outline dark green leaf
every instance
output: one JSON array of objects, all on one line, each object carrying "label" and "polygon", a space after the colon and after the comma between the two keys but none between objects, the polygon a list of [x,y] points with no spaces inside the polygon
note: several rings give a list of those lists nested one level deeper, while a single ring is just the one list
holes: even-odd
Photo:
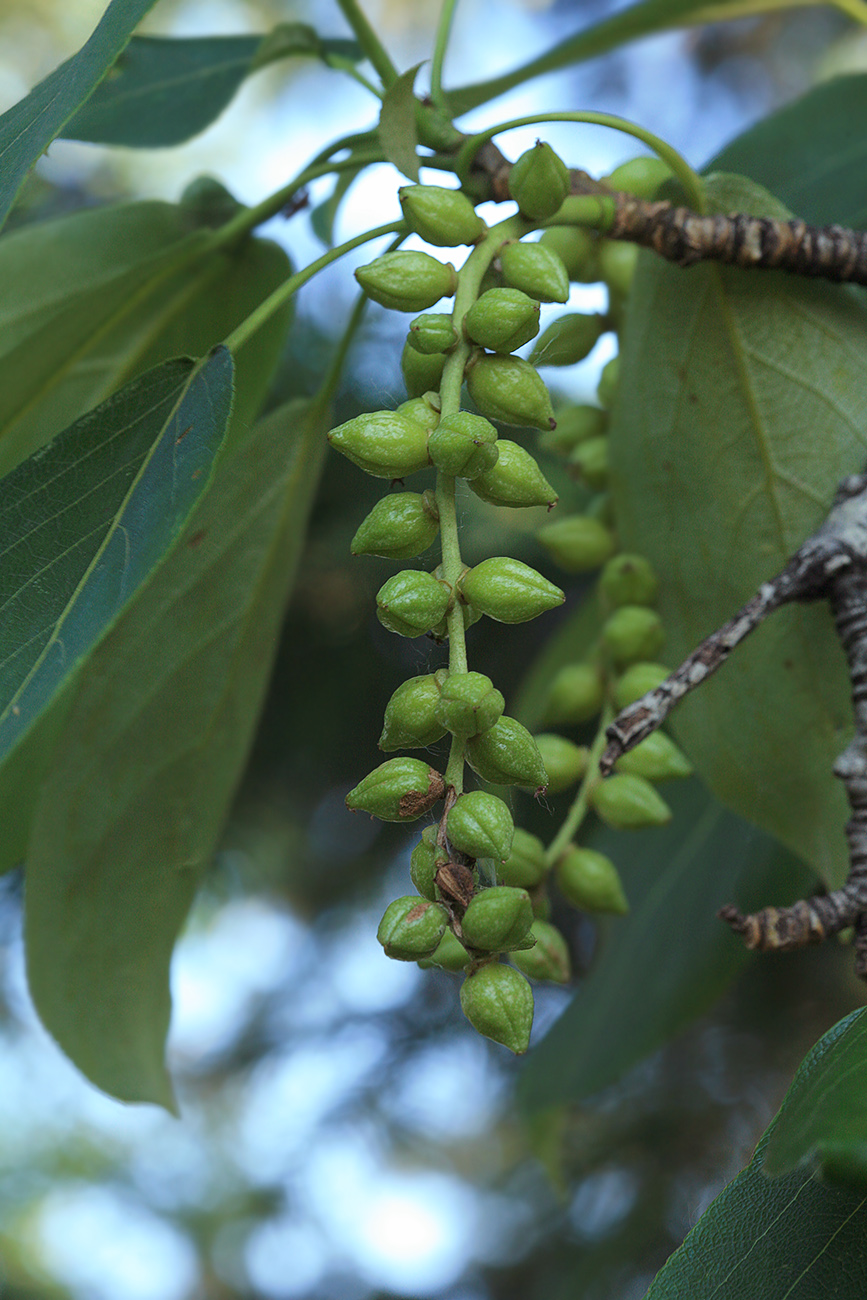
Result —
[{"label": "dark green leaf", "polygon": [[867,74],[840,77],[818,85],[802,97],[765,118],[725,147],[708,165],[707,171],[721,170],[741,173],[767,187],[799,217],[819,225],[835,223],[858,228],[867,226],[867,134],[862,127],[867,116]]},{"label": "dark green leaf", "polygon": [[97,648],[83,674],[40,796],[26,862],[26,934],[29,983],[40,1017],[66,1053],[96,1085],[122,1099],[174,1104],[162,1054],[170,1012],[168,973],[173,943],[208,864],[251,744],[319,475],[328,424],[323,404],[295,402],[259,422],[245,444],[219,462],[212,484],[171,555]]},{"label": "dark green leaf", "polygon": [[29,170],[93,91],[127,44],[135,27],[154,4],[156,0],[112,0],[91,37],[78,53],[57,68],[26,97],[0,117],[0,227],[4,221]]},{"label": "dark green leaf", "polygon": [[[685,272],[646,253],[640,258],[622,345],[620,380],[611,429],[612,483],[622,546],[646,554],[661,578],[660,610],[667,633],[666,659],[676,664],[751,597],[822,522],[841,477],[862,468],[867,437],[867,312],[847,289],[789,276],[702,265]],[[843,829],[848,813],[844,790],[830,770],[852,727],[846,666],[825,604],[782,609],[758,629],[723,668],[672,714],[672,729],[708,785],[725,805],[775,835],[834,885],[843,881],[848,865]],[[708,191],[715,208],[779,215],[781,208],[765,192],[737,179],[720,177]]]},{"label": "dark green leaf", "polygon": [[[644,1300],[780,1300],[823,1300],[827,1297],[860,1300],[867,1292],[867,1253],[863,1247],[867,1229],[867,1199],[861,1191],[825,1186],[804,1168],[770,1179],[766,1162],[790,1106],[802,1104],[802,1080],[809,1093],[810,1064],[819,1065],[815,1050],[804,1062],[779,1113],[763,1137],[749,1166],[723,1190],[654,1280]],[[829,1050],[834,1052],[834,1042],[860,1026],[862,1013],[858,1011],[831,1031]]]},{"label": "dark green leaf", "polygon": [[803,1061],[784,1102],[769,1141],[763,1168],[765,1173],[772,1177],[787,1173],[803,1164],[815,1169],[828,1179],[860,1185],[862,1189],[867,1185],[867,1016],[863,1007],[840,1022],[822,1038]]},{"label": "dark green leaf", "polygon": [[172,545],[210,479],[213,462],[224,437],[232,403],[232,358],[225,348],[217,348],[204,363],[184,359],[166,363],[145,374],[61,434],[5,478],[0,513],[0,764],[19,744],[145,582]]},{"label": "dark green leaf", "polygon": [[667,827],[628,833],[602,832],[591,837],[589,845],[609,855],[619,868],[631,909],[627,915],[609,922],[601,940],[602,951],[568,1007],[528,1058],[519,1084],[522,1103],[530,1111],[585,1097],[617,1080],[623,1073],[708,1009],[752,956],[717,918],[718,907],[734,898],[749,907],[796,896],[798,888],[810,880],[805,870],[770,838],[723,809],[697,780],[665,786],[665,796],[675,815]]},{"label": "dark green leaf", "polygon": [[419,63],[405,72],[390,86],[383,99],[380,115],[378,135],[385,158],[403,174],[416,183],[419,179],[418,140],[416,118],[416,101],[413,90],[414,82],[421,64]]},{"label": "dark green leaf", "polygon": [[134,37],[82,109],[68,123],[62,133],[65,138],[136,147],[158,147],[179,144],[204,130],[224,111],[247,76],[272,62],[291,57],[315,57],[327,62],[333,57],[356,62],[361,54],[354,41],[321,39],[312,27],[301,23],[286,23],[265,36],[214,36],[178,39]]}]

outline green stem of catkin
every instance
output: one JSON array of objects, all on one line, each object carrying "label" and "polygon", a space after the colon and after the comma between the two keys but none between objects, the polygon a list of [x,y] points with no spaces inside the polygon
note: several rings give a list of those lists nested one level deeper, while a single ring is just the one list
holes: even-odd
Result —
[{"label": "green stem of catkin", "polygon": [[599,761],[607,743],[606,730],[614,715],[613,706],[607,701],[601,715],[598,731],[589,752],[587,769],[574,801],[556,836],[546,851],[546,861],[549,867],[553,867],[572,842],[588,811],[590,793],[594,785],[600,780]]},{"label": "green stem of catkin", "polygon": [[457,5],[457,0],[443,0],[437,27],[431,67],[431,98],[437,107],[448,114],[448,105],[442,89],[442,75],[445,56],[448,45],[454,13]]},{"label": "green stem of catkin", "polygon": [[385,88],[389,87],[398,79],[398,73],[390,57],[355,0],[338,0],[338,4],[366,57],[378,74]]}]

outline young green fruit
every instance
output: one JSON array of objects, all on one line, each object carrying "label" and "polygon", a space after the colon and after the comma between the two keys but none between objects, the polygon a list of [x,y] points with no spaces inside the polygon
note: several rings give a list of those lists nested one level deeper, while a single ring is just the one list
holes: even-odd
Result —
[{"label": "young green fruit", "polygon": [[398,412],[382,410],[358,416],[337,427],[328,434],[328,442],[357,466],[373,476],[394,479],[401,478],[428,466],[427,434],[421,426]]},{"label": "young green fruit", "polygon": [[420,251],[398,251],[385,254],[355,271],[355,277],[368,297],[386,308],[406,312],[420,312],[432,306],[443,297],[453,296],[457,286],[457,277],[454,266],[450,263],[443,264],[433,257]]},{"label": "young green fruit", "polygon": [[625,296],[630,290],[636,270],[639,250],[637,245],[632,243],[604,239],[600,241],[599,266],[601,277],[615,295]]},{"label": "young green fruit", "polygon": [[499,861],[505,861],[511,851],[514,828],[511,814],[505,803],[495,796],[481,791],[473,791],[459,796],[449,812],[447,820],[447,835],[454,847],[473,858],[493,858]]},{"label": "young green fruit", "polygon": [[586,515],[573,515],[544,524],[538,531],[537,537],[565,572],[574,573],[588,572],[600,566],[615,553],[617,544],[611,529],[600,520]]},{"label": "young green fruit", "polygon": [[543,733],[535,737],[536,743],[548,776],[547,790],[549,794],[557,794],[573,785],[585,775],[588,763],[588,750],[586,746],[580,746],[562,736],[552,733]]},{"label": "young green fruit", "polygon": [[414,820],[430,810],[445,794],[445,785],[441,774],[421,760],[407,757],[389,759],[366,776],[345,798],[346,807],[352,811],[365,811],[381,820],[398,822]]},{"label": "young green fruit", "polygon": [[413,850],[410,859],[410,877],[419,894],[431,901],[437,901],[435,879],[436,872],[441,862],[448,860],[444,850],[440,849],[436,842],[437,826],[429,826],[424,829],[420,840]]},{"label": "young green fruit", "polygon": [[601,178],[612,190],[629,192],[642,199],[653,199],[661,185],[673,175],[666,163],[654,156],[638,156],[620,165],[606,177]]},{"label": "young green fruit", "polygon": [[459,584],[463,599],[476,609],[497,621],[511,624],[527,621],[563,603],[565,596],[562,590],[551,583],[535,570],[518,560],[508,557],[492,557],[482,562],[464,574]]},{"label": "young green fruit", "polygon": [[581,443],[604,434],[608,425],[608,413],[601,408],[588,405],[575,405],[556,409],[555,414],[556,428],[539,434],[539,442],[545,449],[568,455]]},{"label": "young green fruit", "polygon": [[497,431],[491,423],[483,417],[466,411],[462,411],[442,418],[428,440],[428,452],[431,462],[444,473],[469,479],[474,478],[494,466],[498,458]]},{"label": "young green fruit", "polygon": [[657,613],[645,606],[623,605],[612,613],[603,626],[601,634],[602,643],[616,666],[621,668],[641,660],[652,660],[662,647],[665,637],[661,619]]},{"label": "young green fruit", "polygon": [[457,334],[450,315],[430,313],[417,316],[410,324],[406,343],[415,351],[425,356],[448,352],[457,341]]},{"label": "young green fruit", "polygon": [[467,367],[466,377],[470,395],[482,414],[492,420],[515,426],[548,429],[554,426],[553,410],[549,393],[538,373],[528,362],[516,357],[498,354],[479,356]]},{"label": "young green fruit", "polygon": [[666,735],[661,730],[652,733],[626,754],[622,755],[615,765],[616,771],[642,777],[652,782],[691,776],[693,768],[683,751]]},{"label": "young green fruit", "polygon": [[445,728],[437,721],[436,710],[439,700],[440,682],[448,675],[441,669],[438,673],[414,677],[401,684],[392,695],[385,710],[383,731],[379,741],[379,748],[385,751],[408,748],[424,748],[438,741],[445,733]]},{"label": "young green fruit", "polygon": [[469,741],[467,747],[467,762],[483,780],[498,785],[519,785],[535,790],[547,787],[548,777],[539,750],[530,732],[515,719],[503,716],[489,729]]},{"label": "young green fruit", "polygon": [[607,486],[609,478],[609,440],[605,435],[587,440],[576,447],[569,457],[570,469],[592,489],[601,490]]},{"label": "young green fruit", "polygon": [[559,318],[546,328],[535,344],[529,359],[534,366],[571,366],[584,359],[593,349],[604,330],[603,319],[599,314],[569,313]]},{"label": "young green fruit", "polygon": [[354,555],[371,555],[395,559],[407,559],[419,555],[433,543],[439,530],[439,517],[434,493],[429,489],[422,494],[407,492],[394,494],[381,499],[361,523],[352,540],[350,552]]},{"label": "young green fruit", "polygon": [[471,962],[471,956],[456,937],[450,930],[446,930],[437,948],[430,957],[418,961],[421,968],[437,967],[454,972],[464,970]]},{"label": "young green fruit", "polygon": [[604,699],[604,687],[601,673],[596,665],[586,662],[580,662],[564,666],[556,673],[551,682],[543,719],[546,725],[578,725],[591,720],[600,712]]},{"label": "young green fruit", "polygon": [[405,220],[414,231],[426,242],[435,246],[448,247],[475,243],[485,232],[485,224],[476,212],[470,200],[460,191],[436,186],[415,185],[400,187],[398,193]]},{"label": "young green fruit", "polygon": [[406,388],[410,398],[421,396],[428,391],[437,391],[440,385],[446,360],[445,352],[425,355],[417,351],[406,342],[401,359],[401,370]]},{"label": "young green fruit", "polygon": [[549,510],[558,502],[558,495],[545,478],[535,459],[523,447],[509,440],[500,439],[497,444],[498,458],[493,466],[473,479],[469,485],[475,494],[483,500],[495,505],[516,508],[546,506]]},{"label": "young green fruit", "polygon": [[521,291],[513,288],[493,288],[481,295],[472,306],[464,318],[464,329],[469,339],[480,346],[499,353],[511,353],[537,335],[539,328],[540,304]]},{"label": "young green fruit", "polygon": [[650,662],[637,662],[628,667],[616,683],[613,692],[614,705],[619,709],[623,709],[656,687],[669,676],[670,670],[662,665]]},{"label": "young green fruit", "polygon": [[557,883],[564,897],[575,906],[587,912],[605,912],[624,915],[628,910],[628,905],[616,867],[608,857],[591,849],[574,847],[567,850],[556,866],[555,872]]},{"label": "young green fruit", "polygon": [[515,827],[511,853],[499,869],[497,875],[498,883],[526,889],[533,889],[543,881],[547,874],[547,864],[544,846],[539,838],[521,828]]},{"label": "young green fruit", "polygon": [[620,359],[619,355],[611,359],[603,368],[597,388],[597,397],[600,405],[608,410],[612,405],[616,392],[619,375]]},{"label": "young green fruit", "polygon": [[531,298],[543,302],[567,302],[569,295],[569,278],[563,262],[552,249],[542,243],[525,243],[514,241],[505,244],[500,251],[499,258],[504,280],[508,286],[521,290]]},{"label": "young green fruit", "polygon": [[377,593],[377,617],[388,630],[403,636],[412,637],[423,635],[435,627],[446,614],[449,603],[449,591],[447,586],[429,574],[419,570],[404,570],[390,578]]},{"label": "young green fruit", "polygon": [[650,782],[639,776],[618,773],[601,781],[593,787],[590,796],[590,804],[600,818],[615,829],[629,830],[663,825],[671,820],[672,812]]},{"label": "young green fruit", "polygon": [[517,1054],[524,1054],[529,1045],[534,1010],[532,989],[526,979],[517,970],[497,962],[484,965],[468,976],[461,987],[460,998],[463,1012],[477,1032],[505,1046]]},{"label": "young green fruit", "polygon": [[538,140],[534,147],[523,153],[513,165],[509,174],[509,192],[523,214],[533,220],[544,220],[552,216],[561,206],[569,192],[570,178],[568,169],[563,161],[547,143]]},{"label": "young green fruit", "polygon": [[461,921],[461,928],[465,944],[472,948],[484,951],[506,951],[523,941],[527,936],[533,920],[532,906],[528,893],[523,889],[504,886],[494,886],[479,893],[472,899]]},{"label": "young green fruit", "polygon": [[571,976],[571,964],[568,946],[562,933],[549,923],[543,920],[534,920],[530,931],[535,940],[535,945],[530,949],[510,953],[510,959],[521,972],[533,979],[550,981],[563,984],[568,983]]},{"label": "young green fruit", "polygon": [[444,934],[449,915],[442,905],[414,896],[404,896],[391,903],[382,918],[377,931],[377,938],[388,956],[396,960],[413,961],[429,956],[435,952]]},{"label": "young green fruit", "polygon": [[450,674],[442,685],[436,709],[437,720],[452,734],[466,740],[490,729],[502,715],[504,708],[504,697],[493,685],[490,678],[480,673],[470,672]]},{"label": "young green fruit", "polygon": [[600,279],[598,268],[598,249],[599,239],[596,234],[581,227],[563,226],[553,226],[544,231],[539,242],[560,258],[571,282],[593,283]]},{"label": "young green fruit", "polygon": [[608,606],[613,609],[625,605],[642,606],[652,606],[657,600],[659,585],[655,572],[649,561],[644,556],[624,553],[614,557],[607,562],[599,578],[599,590]]}]

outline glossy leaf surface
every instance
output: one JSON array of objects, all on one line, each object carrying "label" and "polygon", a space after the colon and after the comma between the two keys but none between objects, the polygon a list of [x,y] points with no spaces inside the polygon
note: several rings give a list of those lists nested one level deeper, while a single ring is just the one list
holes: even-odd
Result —
[{"label": "glossy leaf surface", "polygon": [[124,1100],[147,1100],[174,1105],[162,1054],[170,1013],[168,973],[172,947],[213,851],[252,740],[326,445],[327,415],[322,406],[296,402],[280,409],[256,426],[247,443],[219,463],[212,485],[171,556],[97,649],[76,694],[37,809],[26,865],[26,933],[29,983],[39,1014],[64,1051],[97,1086]]},{"label": "glossy leaf surface", "polygon": [[5,479],[0,506],[0,753],[0,764],[26,735],[169,550],[207,484],[229,420],[232,398],[232,358],[225,348],[218,348],[204,363],[176,360],[149,372],[77,422]]},{"label": "glossy leaf surface", "polygon": [[306,23],[285,23],[267,35],[202,37],[178,39],[134,37],[85,105],[76,114],[61,132],[65,138],[135,147],[159,147],[179,144],[206,129],[226,108],[247,76],[278,60],[293,57],[315,57],[328,63],[333,56],[345,61],[357,61],[361,54],[354,40],[323,39]]},{"label": "glossy leaf surface", "polygon": [[155,0],[111,0],[95,31],[79,52],[56,69],[21,101],[0,117],[0,227],[4,221],[29,170],[49,145],[62,131],[66,123],[87,99],[123,50],[139,22],[153,6]]},{"label": "glossy leaf surface", "polygon": [[[622,545],[646,554],[661,578],[660,609],[667,632],[666,657],[676,664],[750,598],[822,522],[841,477],[862,468],[867,440],[867,316],[859,298],[842,287],[808,282],[793,276],[703,265],[684,272],[646,253],[640,260],[622,345],[620,383],[611,428],[612,484]],[[731,661],[673,712],[670,726],[705,781],[724,804],[776,836],[834,885],[845,877],[847,857],[843,829],[848,814],[844,790],[830,770],[852,726],[846,669],[827,606],[819,603],[778,611],[735,651]],[[742,180],[720,177],[708,187],[717,208],[777,215],[781,208],[765,192]]]}]

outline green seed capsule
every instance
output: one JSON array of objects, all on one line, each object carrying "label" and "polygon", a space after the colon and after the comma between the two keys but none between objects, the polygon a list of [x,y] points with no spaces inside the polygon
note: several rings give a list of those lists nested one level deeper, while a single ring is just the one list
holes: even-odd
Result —
[{"label": "green seed capsule", "polygon": [[421,427],[396,411],[379,411],[358,416],[332,430],[328,436],[329,443],[360,468],[373,476],[387,478],[401,478],[428,466],[427,435]]},{"label": "green seed capsule", "polygon": [[616,867],[608,857],[591,849],[572,846],[557,864],[555,872],[558,885],[565,898],[576,907],[588,912],[602,912],[625,914],[628,910],[628,905]]},{"label": "green seed capsule", "polygon": [[492,858],[504,862],[510,854],[514,828],[511,814],[505,803],[496,796],[480,791],[474,791],[460,795],[448,814],[447,823],[447,835],[454,847],[473,858]]},{"label": "green seed capsule", "polygon": [[454,266],[450,263],[444,264],[426,253],[414,251],[399,251],[385,254],[355,271],[355,277],[368,297],[385,307],[397,311],[417,313],[431,307],[443,297],[452,297],[457,287],[457,277]]},{"label": "green seed capsule", "polygon": [[622,755],[615,765],[617,771],[642,777],[652,782],[687,777],[692,774],[693,768],[683,751],[662,731],[652,733],[626,754]]},{"label": "green seed capsule", "polygon": [[441,408],[439,394],[431,391],[418,397],[409,399],[398,406],[396,413],[422,429],[427,437],[438,426]]},{"label": "green seed capsule", "polygon": [[457,972],[466,968],[471,962],[471,956],[456,937],[450,930],[446,930],[435,952],[428,958],[420,960],[418,964],[421,968],[437,967],[453,972]]},{"label": "green seed capsule", "polygon": [[491,468],[498,459],[497,432],[493,425],[483,417],[466,411],[462,411],[442,418],[428,441],[428,452],[431,462],[444,473],[471,479]]},{"label": "green seed capsule", "polygon": [[638,156],[616,167],[611,174],[602,178],[611,189],[630,193],[640,198],[649,200],[654,198],[661,185],[673,175],[666,163],[654,156]]},{"label": "green seed capsule", "polygon": [[523,889],[504,886],[495,886],[482,891],[472,899],[460,923],[465,943],[470,947],[484,951],[506,951],[526,939],[533,920],[532,906],[528,893]]},{"label": "green seed capsule", "polygon": [[639,829],[666,824],[672,817],[671,810],[650,782],[639,776],[618,773],[598,783],[590,793],[590,804],[600,818],[615,829]]},{"label": "green seed capsule", "polygon": [[405,896],[391,903],[382,918],[377,931],[377,938],[388,956],[396,960],[413,961],[429,956],[435,952],[443,936],[448,919],[448,914],[442,905],[413,896]]},{"label": "green seed capsule", "polygon": [[534,1007],[532,990],[526,979],[515,969],[494,961],[482,966],[465,979],[460,992],[461,1007],[466,1017],[478,1033],[503,1045],[516,1054],[523,1054],[529,1046]]},{"label": "green seed capsule", "polygon": [[570,573],[588,572],[600,566],[615,553],[617,544],[611,529],[598,519],[583,515],[575,515],[553,521],[542,526],[537,533],[538,540],[543,544],[562,569]]},{"label": "green seed capsule", "polygon": [[381,820],[398,822],[414,820],[425,813],[445,795],[445,786],[442,776],[423,761],[406,756],[388,760],[372,771],[346,796],[345,804],[352,811],[365,811]]},{"label": "green seed capsule", "polygon": [[563,984],[568,983],[571,977],[571,962],[567,943],[562,933],[549,923],[543,920],[534,920],[531,933],[535,940],[535,946],[525,951],[510,953],[510,959],[521,972],[533,979],[550,981]]},{"label": "green seed capsule", "polygon": [[430,489],[421,494],[407,492],[393,494],[380,500],[361,523],[351,543],[351,554],[356,555],[371,555],[394,559],[407,559],[419,555],[433,543],[439,530],[439,517],[434,494]]},{"label": "green seed capsule", "polygon": [[619,709],[623,709],[656,687],[669,676],[670,670],[662,665],[650,662],[637,662],[628,667],[616,683],[613,692],[614,705]]},{"label": "green seed capsule", "polygon": [[596,234],[581,227],[554,226],[544,231],[539,242],[559,257],[565,267],[570,281],[584,283],[593,283],[599,280],[598,257],[599,238]]},{"label": "green seed capsule", "polygon": [[561,260],[552,249],[541,243],[525,243],[514,241],[505,244],[499,254],[503,277],[508,286],[521,290],[533,299],[543,302],[567,302],[569,295],[569,277]]},{"label": "green seed capsule", "polygon": [[405,385],[410,398],[421,396],[426,392],[438,390],[440,385],[447,356],[443,353],[424,355],[418,352],[407,343],[404,347],[401,360],[401,369]]},{"label": "green seed capsule", "polygon": [[584,662],[565,665],[555,675],[551,683],[544,714],[544,722],[548,725],[578,725],[591,720],[600,713],[604,700],[604,688],[602,674],[596,665]]},{"label": "green seed capsule", "polygon": [[468,739],[490,729],[501,718],[504,708],[504,696],[492,686],[491,678],[479,673],[452,673],[442,684],[436,710],[437,720],[452,734],[464,739]]},{"label": "green seed capsule", "polygon": [[483,500],[495,505],[516,508],[546,506],[549,510],[558,502],[558,495],[544,477],[535,459],[523,447],[511,441],[502,439],[498,441],[498,459],[492,467],[474,478],[469,484],[473,492]]},{"label": "green seed capsule", "polygon": [[526,889],[533,889],[545,879],[548,870],[544,845],[539,838],[516,826],[514,833],[511,854],[499,869],[497,875],[498,883]]},{"label": "green seed capsule", "polygon": [[535,369],[528,362],[516,357],[498,354],[478,356],[468,367],[466,375],[469,392],[482,414],[493,420],[515,426],[548,429],[554,426],[553,409],[547,388]]},{"label": "green seed capsule", "polygon": [[499,353],[510,353],[535,337],[539,329],[540,304],[521,291],[513,288],[493,288],[481,295],[472,306],[464,318],[464,329],[469,339],[480,346]]},{"label": "green seed capsule", "polygon": [[589,751],[586,746],[580,746],[561,736],[553,733],[544,733],[534,737],[548,776],[547,790],[549,794],[557,794],[573,785],[583,777],[587,771]]},{"label": "green seed capsule", "polygon": [[600,405],[607,409],[611,407],[615,397],[619,375],[620,358],[618,354],[608,362],[603,368],[597,388],[597,397]]},{"label": "green seed capsule", "polygon": [[459,582],[463,599],[489,617],[504,623],[517,623],[529,620],[563,603],[565,596],[562,590],[551,583],[535,570],[518,560],[508,557],[492,557],[469,570]]},{"label": "green seed capsule", "polygon": [[390,631],[403,636],[412,637],[423,635],[435,627],[446,614],[449,603],[449,589],[431,575],[420,570],[404,570],[390,578],[377,593],[377,615],[381,623]]},{"label": "green seed capsule", "polygon": [[489,729],[469,741],[467,747],[467,761],[476,773],[484,780],[496,785],[519,785],[535,790],[547,787],[548,777],[539,750],[530,732],[515,719],[503,716]]},{"label": "green seed capsule", "polygon": [[470,200],[460,191],[436,186],[415,185],[400,187],[398,194],[405,219],[413,231],[429,244],[442,247],[450,247],[475,243],[485,232],[485,224],[476,212]]},{"label": "green seed capsule", "polygon": [[608,561],[599,576],[599,590],[608,606],[614,608],[625,605],[648,606],[655,604],[658,595],[659,585],[657,577],[649,561],[640,555],[620,554]]},{"label": "green seed capsule", "polygon": [[591,438],[601,436],[606,432],[608,424],[608,413],[601,408],[588,405],[575,405],[555,410],[556,429],[540,433],[539,442],[545,449],[568,455],[581,443]]},{"label": "green seed capsule", "polygon": [[385,751],[408,748],[424,748],[438,741],[445,733],[445,728],[437,721],[436,710],[440,696],[440,683],[448,676],[444,669],[437,673],[415,677],[401,684],[390,698],[385,710],[383,731],[379,741],[379,748]]},{"label": "green seed capsule", "polygon": [[450,315],[442,314],[428,313],[417,316],[410,324],[406,343],[415,351],[425,356],[448,352],[457,341],[458,337]]},{"label": "green seed capsule", "polygon": [[423,830],[421,839],[412,852],[410,860],[410,877],[419,894],[431,901],[436,901],[437,897],[435,877],[438,866],[447,860],[447,855],[444,850],[439,848],[436,841],[437,833],[437,826],[428,826]]},{"label": "green seed capsule", "polygon": [[638,257],[638,246],[632,243],[603,239],[600,244],[599,267],[602,278],[613,294],[623,297],[629,293],[636,270]]},{"label": "green seed capsule", "polygon": [[606,488],[609,478],[609,440],[605,435],[587,440],[576,447],[569,457],[569,464],[573,472],[591,488],[597,491]]},{"label": "green seed capsule", "polygon": [[539,337],[529,358],[531,364],[538,366],[571,366],[584,359],[593,349],[604,330],[603,318],[599,314],[570,313],[555,320]]},{"label": "green seed capsule", "polygon": [[655,611],[643,606],[623,605],[612,613],[603,626],[601,635],[602,643],[616,666],[621,668],[641,660],[652,660],[662,647],[665,637],[661,619]]},{"label": "green seed capsule", "polygon": [[509,176],[509,192],[523,214],[535,221],[544,220],[552,216],[562,205],[569,192],[570,184],[570,175],[565,163],[547,143],[538,140],[535,146],[521,155],[512,167]]}]

